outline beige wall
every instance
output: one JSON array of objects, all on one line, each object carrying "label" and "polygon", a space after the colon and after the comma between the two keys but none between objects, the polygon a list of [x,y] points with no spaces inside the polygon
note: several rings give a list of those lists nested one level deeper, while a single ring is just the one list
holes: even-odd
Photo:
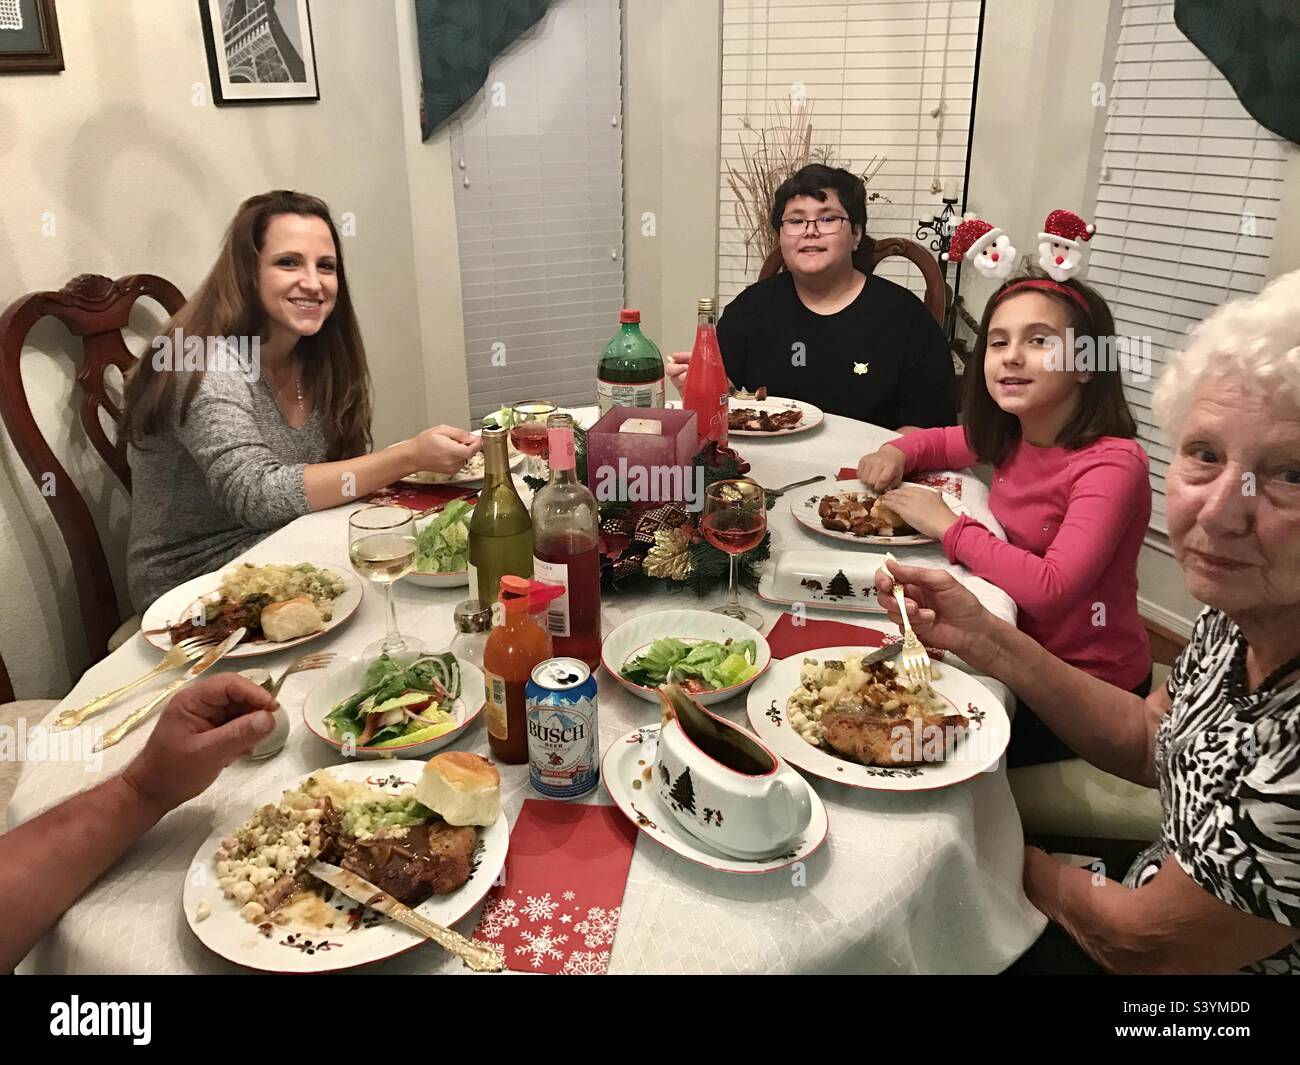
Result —
[{"label": "beige wall", "polygon": [[[436,272],[414,281],[411,200],[402,139],[409,126],[397,63],[398,18],[411,4],[320,0],[311,4],[322,100],[313,104],[221,108],[194,105],[195,83],[206,98],[209,82],[198,10],[195,3],[63,0],[58,7],[66,70],[58,75],[0,75],[0,263],[0,307],[27,291],[60,286],[76,273],[156,272],[191,292],[212,261],[222,230],[242,197],[283,185],[322,195],[337,215],[354,214],[357,234],[346,239],[344,252],[374,376],[377,444],[387,444],[427,424],[421,319],[416,306]],[[5,439],[0,451],[0,647],[21,696],[61,695],[86,664],[69,564],[49,513]],[[126,499],[68,425],[73,343],[55,322],[42,327],[23,366],[41,426],[59,443],[57,451],[96,502],[112,557],[121,558],[126,530]],[[54,234],[41,235],[52,217]]]},{"label": "beige wall", "polygon": [[[717,294],[718,179],[720,159],[721,0],[624,0],[624,107],[625,285],[627,305],[641,309],[644,330],[664,351],[689,350],[694,340],[696,300]],[[643,235],[643,214],[654,214],[655,235]]]}]

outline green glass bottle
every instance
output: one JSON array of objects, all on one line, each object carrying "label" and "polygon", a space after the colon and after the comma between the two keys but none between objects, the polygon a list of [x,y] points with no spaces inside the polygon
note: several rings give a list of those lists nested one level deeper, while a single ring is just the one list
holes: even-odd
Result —
[{"label": "green glass bottle", "polygon": [[665,404],[664,364],[659,348],[641,333],[639,309],[623,309],[620,313],[620,329],[603,350],[598,364],[597,377],[597,402],[601,416],[614,406],[663,408]]},{"label": "green glass bottle", "polygon": [[533,572],[533,528],[529,512],[517,493],[509,467],[508,452],[508,429],[485,429],[482,434],[485,463],[485,479],[469,525],[468,562],[470,591],[481,603],[494,603],[499,595],[500,578],[506,574],[531,579]]}]

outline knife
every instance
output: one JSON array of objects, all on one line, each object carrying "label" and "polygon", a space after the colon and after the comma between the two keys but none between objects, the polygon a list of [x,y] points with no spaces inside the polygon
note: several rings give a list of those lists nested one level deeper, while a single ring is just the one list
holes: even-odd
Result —
[{"label": "knife", "polygon": [[225,639],[200,658],[177,680],[172,682],[153,698],[110,729],[99,739],[94,748],[96,754],[116,744],[148,717],[155,709],[172,695],[214,665],[241,641],[247,633],[247,629],[242,627],[233,632]]},{"label": "knife", "polygon": [[306,871],[355,901],[383,914],[432,941],[463,960],[472,970],[485,972],[500,972],[504,967],[504,961],[498,953],[420,915],[395,898],[359,876],[334,865],[316,861],[309,866]]},{"label": "knife", "polygon": [[894,643],[885,645],[863,656],[862,665],[866,666],[885,661],[898,655],[903,647],[902,640]]}]

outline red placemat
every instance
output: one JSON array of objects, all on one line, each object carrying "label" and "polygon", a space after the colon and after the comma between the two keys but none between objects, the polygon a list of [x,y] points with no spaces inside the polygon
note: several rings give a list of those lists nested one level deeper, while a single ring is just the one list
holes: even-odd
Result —
[{"label": "red placemat", "polygon": [[[962,491],[962,482],[959,475],[948,473],[922,473],[905,479],[910,482],[921,484],[939,489],[950,494],[960,500]],[[857,480],[857,467],[843,467],[838,471],[837,480]]]},{"label": "red placemat", "polygon": [[[785,658],[822,647],[857,646],[876,648],[901,641],[901,635],[847,623],[794,618],[789,613],[783,613],[766,637],[773,659]],[[933,660],[943,661],[943,650],[926,647],[927,652]],[[883,624],[891,624],[886,619]]]},{"label": "red placemat", "polygon": [[439,510],[452,500],[461,499],[473,499],[477,497],[477,489],[451,485],[421,484],[398,481],[372,493],[362,501],[369,503],[404,506],[418,514],[424,514]]},{"label": "red placemat", "polygon": [[512,830],[505,869],[505,881],[492,889],[472,938],[499,952],[508,968],[521,972],[602,976],[607,970],[638,830],[613,805],[589,805],[528,798]]}]

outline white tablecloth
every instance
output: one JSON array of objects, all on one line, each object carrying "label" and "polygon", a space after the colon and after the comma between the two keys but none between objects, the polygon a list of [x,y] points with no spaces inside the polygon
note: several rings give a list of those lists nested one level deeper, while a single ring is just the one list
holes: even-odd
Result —
[{"label": "white tablecloth", "polygon": [[[612,973],[813,972],[998,972],[1021,954],[1044,928],[1044,918],[1027,901],[1021,887],[1023,835],[1003,769],[954,787],[918,793],[871,792],[810,778],[829,809],[830,838],[798,874],[790,869],[763,876],[732,876],[697,866],[645,838],[637,840],[610,965]],[[280,696],[295,726],[284,752],[263,763],[236,762],[204,794],[167,816],[71,909],[24,963],[24,970],[51,973],[243,972],[207,951],[188,930],[181,906],[182,881],[199,845],[218,823],[246,815],[257,792],[337,761],[335,754],[301,726],[301,703],[319,673],[290,677]],[[759,482],[773,487],[822,472],[830,475],[895,434],[830,415],[818,429],[782,439],[736,439]],[[8,812],[14,825],[122,768],[141,747],[149,731],[144,727],[105,754],[97,771],[76,762],[28,763]],[[305,516],[273,534],[243,557],[253,561],[310,560],[346,567],[346,508]],[[402,582],[395,591],[401,626],[437,649],[452,638],[451,610],[466,589],[433,590]],[[156,663],[159,654],[138,635],[87,672],[59,708],[70,707],[139,675]],[[601,671],[599,702],[601,750],[632,728],[656,719],[659,709],[630,695]],[[356,617],[311,648],[355,654],[383,632],[383,595],[369,586]],[[693,594],[665,592],[608,597],[603,607],[605,632],[638,612],[697,603]],[[774,550],[832,544],[795,523],[785,496],[769,513]],[[467,971],[432,946],[368,968],[387,973]],[[525,767],[502,767],[503,807],[512,821],[530,791]],[[983,483],[965,473],[962,498],[973,515],[996,529]],[[1014,607],[1002,592],[978,581],[981,596],[994,611],[1014,621]],[[891,628],[885,618],[809,609],[808,616]],[[295,655],[294,651],[218,667],[265,666],[275,673]],[[454,745],[487,754],[486,730],[478,724]],[[938,545],[907,549],[908,560],[943,561]],[[744,724],[743,696],[714,708]],[[746,596],[772,625],[779,609]],[[459,926],[469,932],[478,909]],[[610,801],[601,788],[592,801]]]}]

